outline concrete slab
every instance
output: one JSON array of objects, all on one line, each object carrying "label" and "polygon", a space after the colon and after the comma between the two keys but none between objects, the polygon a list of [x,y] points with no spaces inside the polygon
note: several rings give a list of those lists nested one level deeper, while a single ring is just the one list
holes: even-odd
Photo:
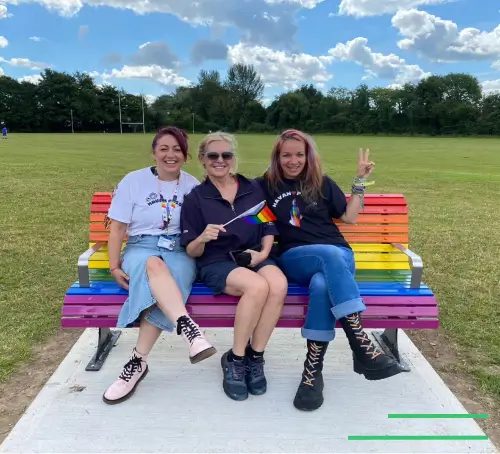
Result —
[{"label": "concrete slab", "polygon": [[333,452],[436,453],[483,453],[498,452],[490,441],[350,441],[348,435],[485,435],[473,419],[387,419],[388,413],[467,413],[463,407],[408,338],[402,332],[401,349],[413,371],[383,381],[369,382],[353,372],[349,347],[342,332],[328,351],[325,369],[325,404],[320,410],[310,413],[299,412],[293,407],[292,402],[300,377],[306,348],[298,330],[276,329],[266,352],[266,368],[269,384],[268,394],[237,403],[227,398],[221,388],[220,354],[231,346],[232,332],[228,329],[209,329],[206,333],[221,353],[197,365],[190,365],[185,347],[178,336],[162,336],[149,358],[150,372],[130,401],[114,406],[105,405],[100,399],[105,388],[114,380],[134,345],[137,330],[125,330],[100,372],[86,372],[85,367],[95,349],[96,333],[93,329],[85,332],[0,447],[2,453],[25,453],[179,452],[242,453],[273,452],[329,453]]}]

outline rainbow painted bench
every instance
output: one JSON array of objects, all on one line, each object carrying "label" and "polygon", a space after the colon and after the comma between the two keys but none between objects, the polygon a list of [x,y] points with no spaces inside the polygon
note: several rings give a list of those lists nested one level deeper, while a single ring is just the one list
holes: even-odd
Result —
[{"label": "rainbow painted bench", "polygon": [[[375,331],[374,335],[384,350],[395,357],[406,371],[411,370],[400,356],[398,349],[398,329],[437,329],[439,325],[437,301],[431,289],[422,283],[423,263],[420,257],[408,249],[408,207],[403,194],[371,194],[365,196],[365,211],[359,215],[357,225],[350,225],[338,222],[339,227],[355,252],[356,266],[356,278],[367,308],[364,314],[364,327],[385,330]],[[78,258],[78,279],[67,291],[62,309],[61,323],[63,328],[98,328],[98,340],[97,351],[85,369],[91,371],[99,370],[121,334],[121,330],[114,330],[120,310],[127,297],[127,291],[118,286],[109,272],[109,262],[107,248],[108,233],[103,222],[111,201],[111,193],[96,192],[91,200],[89,235],[89,249]],[[188,311],[200,326],[206,328],[233,327],[237,298],[224,295],[214,297],[202,283],[195,283],[187,304]],[[277,326],[283,328],[299,328],[303,325],[308,303],[307,289],[290,282],[284,308]]]}]

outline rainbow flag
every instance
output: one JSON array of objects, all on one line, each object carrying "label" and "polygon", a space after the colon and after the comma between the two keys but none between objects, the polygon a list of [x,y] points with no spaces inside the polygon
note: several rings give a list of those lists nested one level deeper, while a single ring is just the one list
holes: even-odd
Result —
[{"label": "rainbow flag", "polygon": [[247,223],[252,224],[258,224],[270,222],[276,220],[276,218],[270,209],[266,205],[266,201],[263,201],[258,204],[232,219],[223,225],[224,228],[231,223],[238,219],[244,219]]},{"label": "rainbow flag", "polygon": [[254,207],[250,213],[246,212],[247,214],[243,213],[242,217],[247,223],[255,225],[256,224],[271,222],[277,220],[273,213],[270,209],[265,202],[261,202],[258,206]]}]

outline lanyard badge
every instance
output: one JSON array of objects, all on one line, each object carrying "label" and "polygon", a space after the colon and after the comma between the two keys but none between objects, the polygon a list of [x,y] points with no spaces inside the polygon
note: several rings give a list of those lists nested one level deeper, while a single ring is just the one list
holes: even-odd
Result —
[{"label": "lanyard badge", "polygon": [[179,179],[177,182],[172,199],[170,206],[165,199],[161,191],[160,182],[159,185],[159,191],[161,200],[160,204],[162,213],[162,218],[164,234],[160,237],[158,243],[158,247],[162,247],[173,251],[175,244],[175,240],[168,237],[168,227],[172,219],[175,208],[179,205],[177,203],[177,199],[179,184]]}]

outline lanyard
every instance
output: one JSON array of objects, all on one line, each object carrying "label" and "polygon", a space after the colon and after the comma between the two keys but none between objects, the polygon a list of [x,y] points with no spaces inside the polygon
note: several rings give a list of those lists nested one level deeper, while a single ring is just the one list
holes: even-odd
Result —
[{"label": "lanyard", "polygon": [[160,179],[158,179],[158,184],[159,192],[161,200],[160,205],[161,205],[163,226],[163,230],[167,233],[168,227],[171,221],[174,211],[177,206],[177,199],[180,177],[177,181],[176,185],[172,199],[171,208],[168,207],[167,202],[163,196],[161,189]]}]

